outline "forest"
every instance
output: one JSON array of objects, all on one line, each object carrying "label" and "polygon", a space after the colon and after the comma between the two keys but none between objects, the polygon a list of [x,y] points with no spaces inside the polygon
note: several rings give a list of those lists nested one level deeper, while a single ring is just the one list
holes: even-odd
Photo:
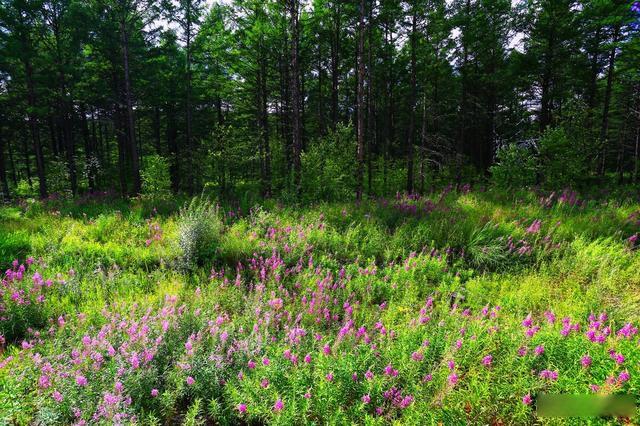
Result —
[{"label": "forest", "polygon": [[169,169],[170,190],[194,195],[205,189],[221,197],[281,197],[306,200],[385,195],[399,191],[422,193],[450,179],[459,185],[491,176],[491,166],[501,164],[499,183],[507,185],[545,184],[554,187],[637,182],[640,122],[638,5],[627,1],[502,1],[238,1],[208,4],[202,0],[4,1],[0,6],[0,178],[3,197],[75,195],[106,191],[128,196],[142,193],[144,170]]},{"label": "forest", "polygon": [[640,5],[634,0],[0,0],[0,425],[509,425],[640,424]]}]

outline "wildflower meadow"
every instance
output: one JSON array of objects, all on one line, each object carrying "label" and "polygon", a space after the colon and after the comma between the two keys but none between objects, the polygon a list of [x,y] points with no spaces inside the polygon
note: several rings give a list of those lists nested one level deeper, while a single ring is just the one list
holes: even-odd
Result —
[{"label": "wildflower meadow", "polygon": [[[322,203],[296,208],[270,203],[248,209],[223,207],[202,197],[186,204],[113,201],[55,202],[2,207],[0,227],[3,274],[0,301],[0,424],[186,424],[582,424],[584,419],[537,418],[534,399],[542,392],[599,395],[640,393],[639,309],[640,257],[637,252],[640,206],[635,200],[584,199],[572,191],[553,193],[522,192],[512,196],[499,191],[447,188],[424,197],[404,195],[358,203]],[[637,418],[591,418],[591,424],[634,423]]]}]

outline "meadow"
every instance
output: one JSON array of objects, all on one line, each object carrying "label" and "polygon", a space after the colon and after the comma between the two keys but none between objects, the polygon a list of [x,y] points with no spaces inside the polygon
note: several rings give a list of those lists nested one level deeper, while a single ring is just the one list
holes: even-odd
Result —
[{"label": "meadow", "polygon": [[[270,201],[251,208],[221,206],[204,198],[158,202],[94,197],[72,201],[53,200],[0,207],[0,265],[3,271],[0,293],[0,424],[141,424],[584,424],[584,419],[539,418],[535,413],[535,397],[543,392],[640,395],[640,256],[637,249],[640,229],[640,203],[632,198],[610,195],[584,198],[572,191],[507,193],[503,191],[448,187],[424,197],[403,195],[366,201],[289,206]],[[591,418],[591,424],[638,422],[638,418]]]}]

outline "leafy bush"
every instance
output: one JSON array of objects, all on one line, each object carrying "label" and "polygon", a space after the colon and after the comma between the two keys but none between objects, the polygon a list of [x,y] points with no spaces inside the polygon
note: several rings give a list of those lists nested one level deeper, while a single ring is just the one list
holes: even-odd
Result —
[{"label": "leafy bush", "polygon": [[69,185],[70,179],[69,169],[66,162],[60,159],[56,159],[50,163],[47,170],[47,187],[50,194],[56,194],[62,197],[70,197],[72,194],[71,189]]},{"label": "leafy bush", "polygon": [[531,150],[514,144],[510,144],[498,150],[496,163],[490,169],[493,184],[502,188],[521,188],[535,184],[536,178],[536,160]]},{"label": "leafy bush", "polygon": [[212,258],[218,247],[222,232],[223,226],[219,213],[217,205],[214,205],[209,199],[201,197],[194,197],[191,202],[180,210],[179,219],[178,242],[179,247],[182,253],[182,266],[186,269],[191,269],[197,265],[202,264],[204,260]]},{"label": "leafy bush", "polygon": [[355,179],[356,163],[355,158],[356,142],[352,126],[337,125],[337,129],[324,137],[312,142],[302,157],[302,183],[304,195],[310,200],[336,200],[351,196],[355,190]]},{"label": "leafy bush", "polygon": [[562,128],[549,128],[542,136],[539,142],[539,150],[541,170],[544,176],[544,180],[546,185],[551,187],[558,188],[574,186],[580,183],[588,174],[588,170],[586,162],[579,143]]},{"label": "leafy bush", "polygon": [[32,180],[31,185],[27,180],[23,179],[19,180],[15,192],[19,198],[30,198],[37,197],[38,193],[37,191],[38,186],[38,182],[37,178]]},{"label": "leafy bush", "polygon": [[154,199],[165,199],[171,197],[171,188],[170,169],[169,162],[163,157],[159,155],[152,155],[145,158],[143,170],[141,171],[142,185],[142,194],[145,198]]}]

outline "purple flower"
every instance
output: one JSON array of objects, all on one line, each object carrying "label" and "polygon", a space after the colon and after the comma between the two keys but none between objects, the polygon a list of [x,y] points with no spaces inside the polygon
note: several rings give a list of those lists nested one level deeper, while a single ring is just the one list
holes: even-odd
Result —
[{"label": "purple flower", "polygon": [[630,375],[628,371],[626,370],[619,373],[618,380],[619,383],[623,383],[629,380],[630,379]]},{"label": "purple flower", "polygon": [[391,364],[390,364],[385,367],[384,372],[385,375],[396,377],[398,374],[398,370],[394,369]]},{"label": "purple flower", "polygon": [[534,350],[535,355],[538,356],[539,356],[544,353],[544,346],[542,345],[538,345]]},{"label": "purple flower", "polygon": [[329,355],[331,354],[331,347],[327,344],[326,343],[323,347],[323,353],[328,356]]},{"label": "purple flower", "polygon": [[38,384],[40,388],[45,389],[49,387],[50,385],[50,381],[48,376],[44,375],[41,375],[39,379]]},{"label": "purple flower", "polygon": [[591,366],[592,362],[592,358],[588,355],[584,355],[581,359],[581,363],[582,367],[587,368]]},{"label": "purple flower", "polygon": [[487,367],[491,366],[493,358],[490,354],[483,357],[482,362],[482,364],[486,367]]},{"label": "purple flower", "polygon": [[424,355],[418,352],[413,352],[411,356],[411,358],[415,361],[421,361],[424,359]]},{"label": "purple flower", "polygon": [[88,383],[87,378],[82,375],[77,375],[76,378],[76,384],[79,386],[83,387],[87,385]]},{"label": "purple flower", "polygon": [[525,394],[522,399],[522,403],[525,405],[530,405],[532,402],[532,398],[530,394]]},{"label": "purple flower", "polygon": [[362,401],[365,405],[366,404],[370,403],[371,399],[370,395],[368,394],[367,394],[362,397]]},{"label": "purple flower", "polygon": [[250,369],[254,369],[256,366],[255,362],[253,360],[249,360],[247,365],[248,365],[249,370]]},{"label": "purple flower", "polygon": [[539,232],[540,230],[541,224],[541,220],[537,219],[532,222],[532,223],[526,230],[525,232],[529,234],[535,234]]},{"label": "purple flower", "polygon": [[151,396],[155,398],[156,397],[157,397],[159,393],[158,389],[155,389],[155,388],[151,390]]},{"label": "purple flower", "polygon": [[328,373],[326,376],[326,380],[330,382],[332,382],[334,378],[333,374],[332,373]]},{"label": "purple flower", "polygon": [[243,414],[247,412],[247,405],[243,403],[239,403],[241,404],[238,404],[237,409],[241,414]]},{"label": "purple flower", "polygon": [[278,399],[275,403],[273,407],[273,410],[276,412],[280,412],[284,407],[283,401],[280,399]]},{"label": "purple flower", "polygon": [[614,352],[616,351],[611,350],[610,352],[610,356],[616,363],[620,365],[620,364],[624,363],[625,359],[625,357],[620,353]]},{"label": "purple flower", "polygon": [[459,378],[457,374],[456,373],[452,373],[448,376],[448,380],[451,385],[455,385],[458,381]]},{"label": "purple flower", "polygon": [[195,383],[195,379],[193,377],[189,376],[186,379],[186,381],[187,385],[191,386],[192,385]]},{"label": "purple flower", "polygon": [[557,371],[549,370],[544,370],[539,373],[540,378],[547,379],[547,380],[556,381],[558,378],[558,373]]}]

